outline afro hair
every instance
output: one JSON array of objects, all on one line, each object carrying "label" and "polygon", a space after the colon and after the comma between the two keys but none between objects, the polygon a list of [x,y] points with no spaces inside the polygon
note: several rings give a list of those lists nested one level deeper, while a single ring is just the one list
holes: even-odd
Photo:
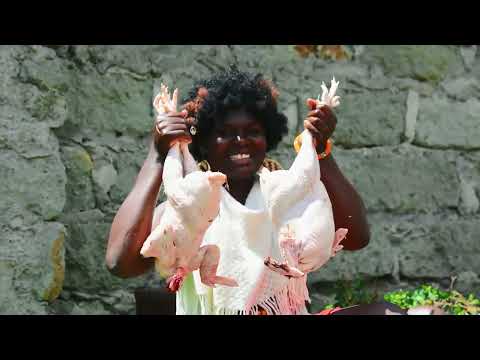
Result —
[{"label": "afro hair", "polygon": [[274,149],[288,131],[286,116],[278,111],[277,104],[278,91],[271,82],[263,78],[262,74],[255,75],[241,71],[232,64],[227,70],[214,74],[211,78],[197,81],[184,100],[184,107],[188,112],[190,123],[196,124],[197,132],[190,147],[191,154],[199,161],[204,151],[201,147],[203,142],[211,133],[214,128],[216,121],[223,121],[229,112],[242,109],[251,115],[261,123],[264,129],[267,143],[267,151]]}]

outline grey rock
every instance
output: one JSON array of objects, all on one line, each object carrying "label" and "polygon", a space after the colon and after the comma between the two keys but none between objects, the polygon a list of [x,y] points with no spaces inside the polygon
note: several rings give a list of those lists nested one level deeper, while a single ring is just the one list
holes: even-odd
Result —
[{"label": "grey rock", "polygon": [[151,104],[149,100],[151,85],[151,81],[141,81],[134,79],[128,75],[117,73],[108,73],[102,76],[96,74],[84,75],[79,73],[74,85],[67,95],[67,102],[69,109],[69,116],[64,126],[63,133],[81,133],[83,141],[93,140],[101,134],[110,132],[120,136],[125,133],[129,133],[133,135],[144,135],[150,130],[152,122]]},{"label": "grey rock", "polygon": [[392,86],[401,91],[413,91],[417,92],[421,96],[429,97],[433,95],[435,91],[435,87],[429,83],[423,82],[409,78],[391,78]]},{"label": "grey rock", "polygon": [[61,148],[62,160],[65,166],[68,180],[66,186],[67,199],[64,212],[71,212],[82,211],[95,208],[95,198],[93,190],[93,186],[91,177],[92,173],[93,164],[90,156],[86,150],[79,146],[66,146]]},{"label": "grey rock", "polygon": [[10,121],[4,118],[5,119],[0,120],[0,142],[4,147],[12,149],[18,154],[27,159],[44,158],[58,153],[58,140],[47,124],[43,123],[34,124],[21,121]]},{"label": "grey rock", "polygon": [[410,143],[414,138],[415,134],[415,130],[418,112],[419,104],[419,97],[417,92],[413,91],[409,91],[407,98],[407,110],[405,120],[405,131],[404,135],[406,140]]},{"label": "grey rock", "polygon": [[28,228],[14,231],[4,231],[0,244],[1,255],[0,260],[0,266],[3,270],[0,279],[0,285],[2,289],[0,300],[0,313],[15,314],[45,313],[46,304],[56,299],[62,290],[65,271],[64,246],[65,229],[61,223],[51,222],[37,224]]},{"label": "grey rock", "polygon": [[116,277],[109,273],[105,263],[106,246],[112,219],[107,218],[98,209],[70,214],[62,218],[67,228],[68,232],[66,239],[66,259],[67,263],[66,267],[65,286],[69,288],[82,289],[82,292],[92,292],[109,290],[120,287],[144,286],[146,284],[154,282],[159,282],[158,278],[153,274],[148,274],[144,276],[127,280]]},{"label": "grey rock", "polygon": [[109,69],[119,68],[127,70],[134,74],[145,75],[151,71],[151,58],[152,54],[159,50],[161,50],[162,46],[142,45],[103,45],[99,46],[90,46],[82,48],[76,47],[77,52],[84,58],[87,56],[81,53],[87,52],[90,61],[94,63],[96,68],[101,74],[105,74]]},{"label": "grey rock", "polygon": [[392,274],[395,259],[394,252],[390,243],[384,239],[386,229],[382,228],[382,223],[375,223],[371,225],[371,240],[368,246],[363,249],[356,251],[341,251],[323,267],[313,273],[309,274],[309,283],[343,280],[352,280],[359,276],[376,277],[383,277]]},{"label": "grey rock", "polygon": [[478,217],[464,219],[458,218],[449,218],[428,222],[421,218],[406,224],[410,229],[400,245],[400,259],[401,275],[410,278],[447,278],[466,271],[472,271],[478,274],[480,270],[477,254],[479,250],[478,234],[480,226],[480,222]]},{"label": "grey rock", "polygon": [[457,72],[463,64],[461,59],[455,48],[451,46],[423,45],[425,46],[411,45],[368,45],[361,57],[364,59],[370,59],[379,63],[385,68],[385,74],[398,77],[411,77],[418,80],[436,83],[442,79],[448,72]]},{"label": "grey rock", "polygon": [[475,191],[475,185],[460,178],[460,198],[459,209],[460,213],[465,215],[472,214],[478,212],[480,205],[479,199],[477,197]]},{"label": "grey rock", "polygon": [[64,245],[65,239],[65,229],[62,223],[46,222],[39,230],[36,234],[35,242],[39,243],[47,241],[41,252],[36,252],[31,256],[38,256],[35,261],[40,263],[40,266],[31,269],[32,277],[27,279],[32,281],[38,299],[51,302],[57,298],[62,290],[65,273],[65,249]]},{"label": "grey rock", "polygon": [[55,90],[62,94],[66,93],[71,86],[73,69],[70,64],[66,63],[60,58],[59,58],[54,50],[43,46],[30,46],[20,66],[18,78],[21,82],[33,85],[41,91],[48,91]]},{"label": "grey rock", "polygon": [[471,152],[469,153],[465,153],[458,157],[456,163],[457,171],[460,182],[460,193],[459,210],[462,214],[467,215],[478,212],[479,208],[480,184],[480,152]]},{"label": "grey rock", "polygon": [[466,271],[459,273],[456,277],[453,288],[466,296],[469,294],[473,294],[478,298],[480,295],[480,277],[478,273],[471,271]]},{"label": "grey rock", "polygon": [[474,77],[459,77],[461,78],[448,79],[441,83],[443,89],[444,89],[448,96],[458,100],[465,101],[471,98],[474,99],[478,98],[480,94],[480,83],[478,79]]},{"label": "grey rock", "polygon": [[469,70],[472,66],[473,62],[474,62],[477,51],[477,45],[473,45],[469,46],[463,46],[460,48],[460,52],[462,56],[465,65]]},{"label": "grey rock", "polygon": [[30,159],[26,159],[18,155],[12,151],[5,151],[0,154],[0,176],[3,180],[3,186],[1,187],[0,194],[2,201],[1,207],[2,211],[10,211],[8,204],[16,203],[19,209],[25,212],[31,212],[41,217],[46,220],[50,220],[58,217],[61,213],[65,204],[65,188],[66,180],[65,169],[58,155],[57,154],[45,157]]},{"label": "grey rock", "polygon": [[434,98],[421,99],[414,144],[430,147],[443,148],[451,147],[465,149],[480,149],[480,102],[476,99],[470,99],[465,102],[452,102],[440,97],[432,97]]},{"label": "grey rock", "polygon": [[335,149],[334,156],[345,175],[354,185],[362,197],[369,211],[385,211],[398,213],[435,211],[444,208],[457,207],[459,182],[455,172],[455,153],[436,150],[427,150],[405,144],[395,147],[383,147],[358,149],[347,151],[339,148]]},{"label": "grey rock", "polygon": [[108,193],[111,187],[116,183],[117,179],[117,172],[112,164],[108,164],[101,167],[97,169],[94,169],[93,174],[93,179],[96,184],[101,188],[104,193]]},{"label": "grey rock", "polygon": [[336,113],[338,120],[338,124],[334,134],[334,139],[337,144],[347,147],[371,146],[376,145],[394,145],[400,143],[404,132],[404,123],[406,108],[406,93],[394,94],[390,92],[376,92],[372,95],[366,91],[365,93],[346,95],[342,97],[340,106],[336,109]]}]

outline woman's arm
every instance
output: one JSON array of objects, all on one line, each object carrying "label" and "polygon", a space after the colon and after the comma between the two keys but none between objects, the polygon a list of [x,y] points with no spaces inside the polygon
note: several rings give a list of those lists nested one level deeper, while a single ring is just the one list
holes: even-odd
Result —
[{"label": "woman's arm", "polygon": [[[335,224],[336,229],[341,228],[348,228],[348,233],[342,244],[346,250],[357,250],[363,248],[368,244],[370,237],[370,232],[366,216],[366,211],[362,199],[352,185],[342,173],[331,154],[320,161],[321,175],[321,179],[325,186],[331,200]],[[305,128],[310,131],[317,145],[317,154],[324,151],[327,139],[331,137],[336,127],[337,119],[332,110],[327,105],[317,110],[315,99],[308,99],[307,104],[311,110],[308,114],[304,122]]]},{"label": "woman's arm", "polygon": [[342,173],[331,154],[324,159],[320,160],[321,174],[321,179],[331,200],[335,224],[336,229],[341,228],[347,228],[349,232],[341,244],[343,245],[345,250],[357,250],[363,248],[369,243],[370,233],[366,215],[366,211],[362,199],[349,181]]},{"label": "woman's arm", "polygon": [[150,269],[154,263],[153,258],[143,258],[140,254],[141,247],[151,232],[152,226],[158,224],[163,211],[163,205],[159,206],[155,212],[155,207],[158,197],[160,187],[162,182],[163,161],[157,160],[165,158],[172,143],[176,141],[192,142],[185,121],[186,112],[172,112],[157,117],[153,137],[147,157],[137,177],[133,188],[119,209],[112,223],[107,246],[106,257],[107,268],[115,275],[125,278],[141,275]]},{"label": "woman's arm", "polygon": [[108,241],[106,256],[106,263],[109,270],[115,275],[126,278],[141,275],[150,269],[153,264],[153,259],[149,258],[143,258],[140,254],[141,247],[151,231],[154,211],[159,191],[162,181],[163,164],[157,161],[158,154],[152,144],[145,161],[138,175],[133,188],[119,209],[113,221]]}]

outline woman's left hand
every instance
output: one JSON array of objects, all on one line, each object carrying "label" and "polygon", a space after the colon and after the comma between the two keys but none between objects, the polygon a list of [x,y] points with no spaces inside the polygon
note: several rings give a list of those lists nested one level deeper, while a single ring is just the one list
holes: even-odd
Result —
[{"label": "woman's left hand", "polygon": [[309,98],[307,101],[307,106],[309,107],[310,111],[304,121],[304,125],[305,129],[309,130],[314,140],[314,143],[318,154],[325,150],[327,140],[331,137],[336,127],[337,119],[330,107],[326,106],[316,109],[317,101],[314,99]]}]

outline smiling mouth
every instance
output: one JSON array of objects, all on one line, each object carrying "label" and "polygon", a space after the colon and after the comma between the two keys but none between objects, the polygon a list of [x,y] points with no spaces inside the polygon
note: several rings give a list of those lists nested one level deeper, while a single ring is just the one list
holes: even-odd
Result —
[{"label": "smiling mouth", "polygon": [[230,156],[230,160],[237,160],[248,159],[250,158],[250,154],[235,154]]}]

